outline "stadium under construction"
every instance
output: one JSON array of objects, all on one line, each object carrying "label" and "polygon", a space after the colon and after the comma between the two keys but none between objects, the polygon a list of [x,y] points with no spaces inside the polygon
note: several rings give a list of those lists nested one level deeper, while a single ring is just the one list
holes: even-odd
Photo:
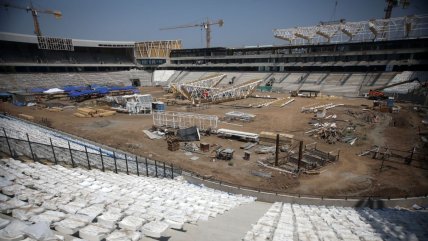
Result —
[{"label": "stadium under construction", "polygon": [[[0,240],[135,240],[201,240],[214,233],[212,240],[422,240],[428,238],[426,209],[428,202],[428,14],[402,17],[351,22],[343,20],[321,23],[317,25],[273,30],[273,37],[283,40],[283,44],[238,47],[183,48],[181,40],[135,41],[87,40],[0,32],[0,171]],[[224,21],[212,22],[207,19],[206,25],[222,25]]]}]

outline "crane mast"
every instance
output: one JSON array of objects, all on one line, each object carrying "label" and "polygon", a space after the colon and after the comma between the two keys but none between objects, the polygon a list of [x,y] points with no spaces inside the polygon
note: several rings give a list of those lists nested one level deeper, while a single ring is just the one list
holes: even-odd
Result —
[{"label": "crane mast", "polygon": [[57,19],[62,17],[62,13],[60,12],[61,11],[45,9],[47,10],[42,9],[38,9],[33,7],[32,1],[30,1],[30,6],[25,7],[11,4],[8,3],[2,4],[0,6],[7,9],[8,8],[13,8],[17,9],[26,10],[27,12],[31,12],[34,25],[34,33],[38,36],[42,36],[42,33],[40,29],[40,25],[38,19],[38,15],[39,13],[48,14],[54,15]]},{"label": "crane mast", "polygon": [[208,49],[211,45],[211,26],[214,25],[219,25],[219,27],[222,27],[224,23],[225,22],[221,19],[211,22],[207,17],[207,20],[199,24],[180,25],[178,26],[162,28],[159,30],[167,30],[183,28],[200,27],[204,29],[205,31],[206,42],[206,46]]}]

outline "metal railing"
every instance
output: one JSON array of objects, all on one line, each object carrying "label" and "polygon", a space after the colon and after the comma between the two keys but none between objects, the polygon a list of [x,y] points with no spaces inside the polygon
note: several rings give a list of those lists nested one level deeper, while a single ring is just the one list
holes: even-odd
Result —
[{"label": "metal railing", "polygon": [[89,170],[95,168],[104,171],[108,170],[117,173],[122,172],[122,173],[156,177],[169,178],[173,178],[181,175],[182,170],[176,167],[172,164],[168,164],[164,162],[122,152],[116,150],[112,150],[112,154],[107,153],[100,148],[97,152],[84,146],[84,151],[71,148],[70,141],[68,141],[68,147],[63,147],[54,145],[50,137],[50,144],[39,143],[35,141],[31,141],[28,134],[26,134],[26,139],[13,138],[8,136],[6,129],[3,128],[0,137],[0,151],[7,153],[12,157],[16,158],[22,155],[30,158],[36,162],[46,161],[68,166],[85,168]]}]

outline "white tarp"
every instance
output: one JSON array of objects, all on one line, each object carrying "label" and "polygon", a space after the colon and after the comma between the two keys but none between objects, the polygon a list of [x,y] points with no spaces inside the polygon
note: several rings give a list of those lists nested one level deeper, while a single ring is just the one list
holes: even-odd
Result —
[{"label": "white tarp", "polygon": [[64,90],[57,88],[51,88],[53,89],[49,89],[43,92],[44,93],[48,94],[52,94],[63,93],[64,91]]}]

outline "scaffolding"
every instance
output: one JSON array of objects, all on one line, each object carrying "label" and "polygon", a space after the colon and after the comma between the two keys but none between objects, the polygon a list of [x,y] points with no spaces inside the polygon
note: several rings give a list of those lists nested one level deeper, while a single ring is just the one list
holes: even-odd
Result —
[{"label": "scaffolding", "polygon": [[185,112],[153,112],[153,122],[154,126],[158,127],[181,128],[186,128],[190,127],[195,126],[201,130],[217,129],[218,121],[218,116],[212,115],[207,115],[197,114]]},{"label": "scaffolding", "polygon": [[264,79],[255,80],[251,80],[239,85],[234,86],[226,88],[218,88],[216,87],[226,75],[222,74],[217,76],[211,77],[206,79],[198,80],[192,82],[172,85],[172,88],[186,98],[194,103],[197,102],[203,102],[218,103],[226,101],[235,100],[245,98],[254,92],[256,88]]},{"label": "scaffolding", "polygon": [[298,27],[283,29],[273,29],[274,37],[288,41],[290,45],[314,44],[329,43],[356,42],[382,41],[424,37],[428,35],[428,14],[424,15],[417,15],[385,19],[374,19],[366,21],[354,22],[347,22],[344,20],[327,23],[322,23],[316,26],[302,27]]},{"label": "scaffolding", "polygon": [[41,49],[53,50],[68,51],[74,51],[74,46],[72,40],[73,39],[63,38],[57,38],[51,37],[37,36],[38,44],[38,48]]}]

